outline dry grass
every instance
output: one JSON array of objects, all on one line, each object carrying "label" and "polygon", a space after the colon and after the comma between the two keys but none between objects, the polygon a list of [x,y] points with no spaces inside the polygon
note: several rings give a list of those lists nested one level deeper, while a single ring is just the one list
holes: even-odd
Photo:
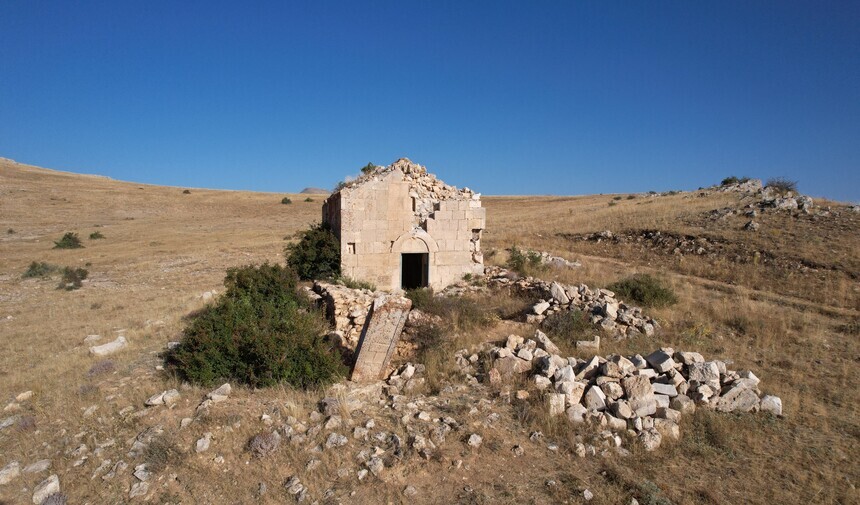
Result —
[{"label": "dry grass", "polygon": [[[203,306],[202,293],[220,288],[225,269],[243,264],[282,261],[283,238],[319,219],[321,201],[307,202],[292,194],[293,205],[281,205],[283,194],[215,191],[147,186],[42,170],[0,160],[0,229],[16,230],[0,237],[0,395],[3,407],[22,391],[35,391],[15,414],[32,417],[36,426],[0,432],[0,464],[51,458],[66,493],[76,502],[124,501],[130,480],[91,480],[96,458],[77,468],[65,452],[84,442],[91,449],[114,438],[116,454],[125,457],[129,439],[147,427],[161,423],[169,437],[149,455],[162,469],[150,492],[153,502],[282,503],[287,499],[281,484],[297,473],[317,494],[332,486],[353,503],[512,503],[579,502],[584,487],[596,493],[592,503],[626,503],[631,495],[646,503],[857,503],[860,428],[857,321],[860,288],[854,276],[860,263],[858,221],[761,216],[764,232],[754,235],[738,231],[742,218],[711,222],[700,217],[707,211],[739,203],[734,195],[642,197],[614,200],[610,197],[485,197],[489,217],[484,249],[500,251],[489,262],[504,263],[504,249],[512,245],[546,251],[584,262],[581,269],[547,271],[546,277],[601,287],[636,273],[657,274],[671,285],[680,298],[677,305],[650,311],[665,327],[659,337],[605,343],[600,353],[646,353],[664,344],[734,361],[735,369],[752,369],[762,380],[762,390],[782,396],[787,417],[713,415],[705,412],[684,421],[682,440],[651,454],[636,453],[627,459],[576,459],[564,448],[576,433],[542,417],[540,409],[518,421],[515,406],[502,407],[503,424],[490,428],[468,414],[470,405],[451,405],[457,415],[470,420],[463,433],[479,432],[486,438],[482,450],[470,451],[449,443],[437,459],[397,467],[385,480],[372,479],[370,485],[332,478],[338,467],[351,464],[354,451],[326,451],[317,456],[284,441],[274,455],[254,462],[245,448],[248,439],[266,429],[259,416],[269,414],[278,426],[288,414],[306,421],[321,394],[284,389],[238,390],[207,417],[180,431],[179,419],[190,416],[207,391],[183,385],[155,371],[159,350],[179,336],[185,315]],[[764,250],[838,267],[803,273],[652,253],[631,247],[568,241],[557,234],[646,228],[697,235],[709,234]],[[33,261],[88,269],[89,277],[78,292],[57,291],[55,281],[20,277]],[[100,373],[88,373],[100,359],[89,356],[82,339],[91,333],[104,336],[104,342],[124,333],[131,345]],[[458,348],[534,331],[526,325],[503,322],[493,327],[454,332],[452,346]],[[151,394],[175,387],[182,391],[178,407],[120,416],[119,411],[131,405],[137,413]],[[75,250],[52,250],[54,240],[70,230],[84,236],[99,230],[107,237]],[[45,475],[28,475],[0,489],[0,501],[20,502],[20,488],[37,484]],[[528,441],[528,432],[537,426],[563,447],[557,454]],[[210,451],[194,454],[193,443],[207,429],[215,434]],[[419,496],[406,499],[400,493],[407,482],[419,488]],[[498,307],[515,311],[521,300],[493,300]],[[516,443],[526,448],[525,457],[513,458],[509,448]],[[317,471],[303,471],[312,456],[322,460]],[[254,493],[261,481],[270,491],[260,499]],[[465,461],[460,471],[450,467],[455,458]],[[93,404],[99,408],[90,418],[82,413]]]}]

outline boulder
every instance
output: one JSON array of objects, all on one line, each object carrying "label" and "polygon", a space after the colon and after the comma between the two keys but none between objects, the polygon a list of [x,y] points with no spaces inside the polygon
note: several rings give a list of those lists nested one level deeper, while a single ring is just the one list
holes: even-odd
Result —
[{"label": "boulder", "polygon": [[774,415],[778,416],[782,416],[782,402],[780,397],[771,395],[767,395],[762,398],[760,404],[760,408],[762,412],[767,412]]},{"label": "boulder", "polygon": [[34,488],[34,492],[32,496],[32,502],[37,505],[40,505],[50,495],[60,492],[60,485],[58,476],[54,474],[41,482]]},{"label": "boulder", "polygon": [[558,354],[562,351],[550,340],[548,336],[539,330],[536,330],[535,334],[534,339],[537,342],[538,346],[550,354]]},{"label": "boulder", "polygon": [[707,361],[709,362],[693,363],[689,367],[688,381],[710,386],[715,389],[719,390],[720,380],[720,374],[719,365],[714,361]]},{"label": "boulder", "polygon": [[128,343],[124,336],[119,336],[113,341],[102,345],[90,347],[89,352],[94,355],[101,357],[113,354],[127,347]]},{"label": "boulder", "polygon": [[578,403],[568,408],[566,412],[569,421],[576,424],[585,423],[585,415],[587,414],[587,410],[582,404]]},{"label": "boulder", "polygon": [[600,388],[596,386],[591,386],[585,394],[584,401],[587,410],[592,411],[603,411],[606,406],[606,396]]},{"label": "boulder", "polygon": [[499,372],[502,377],[510,377],[519,374],[525,373],[531,370],[531,362],[512,356],[501,358],[502,359],[497,359],[494,364],[494,368]]},{"label": "boulder", "polygon": [[675,363],[670,354],[661,349],[652,353],[645,358],[648,363],[656,370],[661,373],[665,373],[672,369],[674,369]]},{"label": "boulder", "polygon": [[558,303],[562,305],[566,305],[570,303],[570,299],[566,293],[565,289],[557,282],[553,282],[550,288],[550,294]]},{"label": "boulder", "polygon": [[630,407],[636,415],[642,417],[654,414],[656,411],[656,399],[654,395],[654,390],[650,381],[647,377],[641,375],[637,375],[626,378],[622,380],[622,385]]},{"label": "boulder", "polygon": [[724,412],[748,412],[758,410],[760,401],[755,391],[742,386],[738,386],[732,388],[718,399],[715,406],[716,410]]}]

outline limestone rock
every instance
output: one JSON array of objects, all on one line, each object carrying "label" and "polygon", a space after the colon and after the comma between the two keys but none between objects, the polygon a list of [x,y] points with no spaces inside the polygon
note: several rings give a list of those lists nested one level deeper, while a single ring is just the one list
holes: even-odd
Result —
[{"label": "limestone rock", "polygon": [[550,354],[560,354],[560,349],[550,340],[548,336],[539,330],[536,330],[535,334],[534,339],[543,350]]},{"label": "limestone rock", "polygon": [[50,495],[60,492],[60,483],[57,474],[53,474],[41,482],[34,488],[34,492],[32,496],[32,502],[37,505],[39,505]]},{"label": "limestone rock", "polygon": [[202,438],[198,439],[195,445],[195,450],[197,453],[201,453],[209,449],[211,443],[212,433],[207,431]]},{"label": "limestone rock", "polygon": [[760,404],[760,408],[762,412],[767,412],[774,415],[778,416],[782,416],[782,401],[780,397],[769,395],[765,395],[767,396],[762,397]]},{"label": "limestone rock", "polygon": [[0,485],[5,485],[9,483],[20,475],[20,465],[18,461],[13,461],[4,466],[0,471]]},{"label": "limestone rock", "polygon": [[102,345],[90,347],[90,354],[101,357],[113,354],[127,347],[128,343],[124,336],[119,336],[113,341]]},{"label": "limestone rock", "polygon": [[656,411],[656,401],[653,388],[647,377],[640,375],[622,379],[622,386],[627,397],[630,407],[636,415],[642,417],[654,414]]},{"label": "limestone rock", "polygon": [[565,400],[566,398],[564,394],[556,393],[547,394],[547,400],[549,415],[553,417],[564,413],[565,409]]}]

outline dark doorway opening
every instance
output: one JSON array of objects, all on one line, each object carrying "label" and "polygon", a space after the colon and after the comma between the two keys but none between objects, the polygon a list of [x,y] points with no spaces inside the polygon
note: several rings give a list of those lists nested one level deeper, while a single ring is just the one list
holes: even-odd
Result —
[{"label": "dark doorway opening", "polygon": [[420,288],[428,286],[428,277],[429,253],[403,253],[401,264],[401,285],[404,290]]}]

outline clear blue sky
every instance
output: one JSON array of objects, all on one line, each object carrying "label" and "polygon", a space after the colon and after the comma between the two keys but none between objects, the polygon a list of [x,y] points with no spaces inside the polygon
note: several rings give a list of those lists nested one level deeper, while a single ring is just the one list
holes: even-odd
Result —
[{"label": "clear blue sky", "polygon": [[363,2],[73,1],[1,0],[0,5],[0,156],[46,167],[150,183],[213,188],[296,191],[308,186],[330,187],[369,161],[385,165],[404,155],[425,165],[447,182],[491,194],[582,194],[695,188],[714,184],[727,175],[792,178],[805,194],[860,201],[860,5],[859,1],[621,2],[391,1]]}]

